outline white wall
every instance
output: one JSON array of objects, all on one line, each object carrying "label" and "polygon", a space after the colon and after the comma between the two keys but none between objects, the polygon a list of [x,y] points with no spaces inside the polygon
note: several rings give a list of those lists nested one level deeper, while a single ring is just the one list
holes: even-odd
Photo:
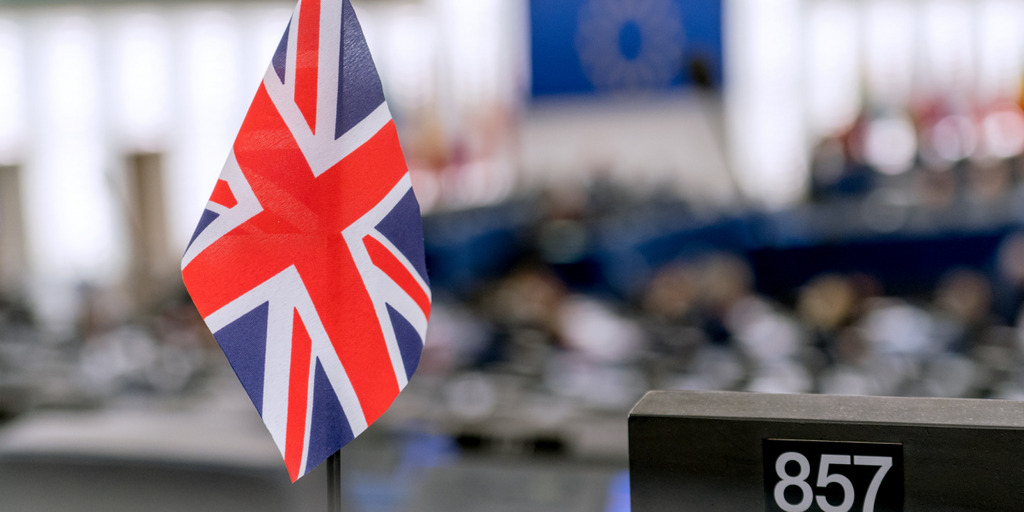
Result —
[{"label": "white wall", "polygon": [[129,249],[124,180],[125,154],[151,150],[166,155],[165,189],[172,248],[183,251],[222,166],[232,140],[291,11],[291,5],[264,2],[226,7],[214,5],[20,8],[0,9],[0,65],[4,71],[4,83],[0,88],[0,152],[1,163],[20,165],[29,272],[24,276],[23,290],[33,299],[40,315],[51,325],[66,326],[73,316],[78,283],[109,287],[126,277]]},{"label": "white wall", "polygon": [[722,110],[719,102],[712,98],[697,99],[696,94],[681,94],[675,97],[622,100],[585,100],[535,105],[524,113],[521,137],[521,163],[524,182],[560,185],[587,181],[594,173],[601,173],[622,185],[640,191],[671,191],[700,205],[720,207],[736,200],[737,194],[722,151],[727,144],[722,127]]}]

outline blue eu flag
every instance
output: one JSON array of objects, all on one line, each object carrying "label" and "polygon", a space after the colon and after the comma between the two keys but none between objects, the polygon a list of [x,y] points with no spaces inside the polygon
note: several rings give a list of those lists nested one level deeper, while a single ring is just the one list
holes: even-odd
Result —
[{"label": "blue eu flag", "polygon": [[692,85],[711,86],[721,84],[722,52],[722,0],[530,0],[532,76],[532,93],[534,97],[615,92],[668,90]]}]

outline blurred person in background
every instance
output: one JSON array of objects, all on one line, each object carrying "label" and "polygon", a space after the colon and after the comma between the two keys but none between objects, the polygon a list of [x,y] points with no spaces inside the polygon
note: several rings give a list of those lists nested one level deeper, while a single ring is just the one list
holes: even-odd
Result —
[{"label": "blurred person in background", "polygon": [[845,335],[849,338],[847,331],[856,319],[856,315],[860,306],[857,292],[851,279],[839,274],[826,274],[813,279],[801,288],[798,294],[796,309],[797,315],[807,328],[810,339],[806,359],[809,371],[816,376],[827,367],[833,365],[842,360],[855,360],[860,359],[853,353],[841,353],[842,350],[857,350],[848,346],[840,347],[840,338]]},{"label": "blurred person in background", "polygon": [[945,345],[945,350],[931,362],[922,381],[926,394],[937,396],[988,397],[1007,379],[1020,360],[1015,341],[1014,330],[1003,323],[994,312],[992,286],[988,278],[980,272],[968,269],[956,269],[943,276],[936,288],[933,307],[936,325],[936,335]]},{"label": "blurred person in background", "polygon": [[640,299],[639,309],[640,323],[649,341],[649,357],[647,362],[652,388],[662,388],[669,384],[671,377],[690,371],[698,355],[706,346],[708,339],[704,332],[699,328],[700,320],[697,308],[698,292],[698,281],[697,270],[688,262],[678,261],[669,264],[657,271],[647,284]]}]

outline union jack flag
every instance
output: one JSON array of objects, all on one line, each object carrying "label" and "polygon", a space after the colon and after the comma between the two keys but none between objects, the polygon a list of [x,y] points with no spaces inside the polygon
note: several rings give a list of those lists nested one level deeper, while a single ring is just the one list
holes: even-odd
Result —
[{"label": "union jack flag", "polygon": [[247,114],[218,181],[182,261],[183,278],[191,296],[280,449],[294,482],[358,435],[385,412],[418,366],[431,305],[419,209],[382,87],[350,0],[300,0]]}]

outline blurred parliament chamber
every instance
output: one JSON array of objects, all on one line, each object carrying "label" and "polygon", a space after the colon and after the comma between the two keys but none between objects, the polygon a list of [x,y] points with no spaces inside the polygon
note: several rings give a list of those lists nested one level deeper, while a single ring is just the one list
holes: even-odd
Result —
[{"label": "blurred parliament chamber", "polygon": [[[627,413],[651,389],[1020,400],[1024,395],[1024,110],[1024,3],[1011,0],[354,0],[388,97],[424,215],[427,256],[435,303],[421,368],[380,426],[354,442],[343,465],[346,510],[629,510]],[[278,482],[284,474],[271,444],[180,284],[180,258],[294,5],[284,0],[7,0],[0,7],[0,416],[0,509],[51,510],[80,498],[80,510],[147,510],[288,510],[318,507],[320,472],[296,488]]]}]

